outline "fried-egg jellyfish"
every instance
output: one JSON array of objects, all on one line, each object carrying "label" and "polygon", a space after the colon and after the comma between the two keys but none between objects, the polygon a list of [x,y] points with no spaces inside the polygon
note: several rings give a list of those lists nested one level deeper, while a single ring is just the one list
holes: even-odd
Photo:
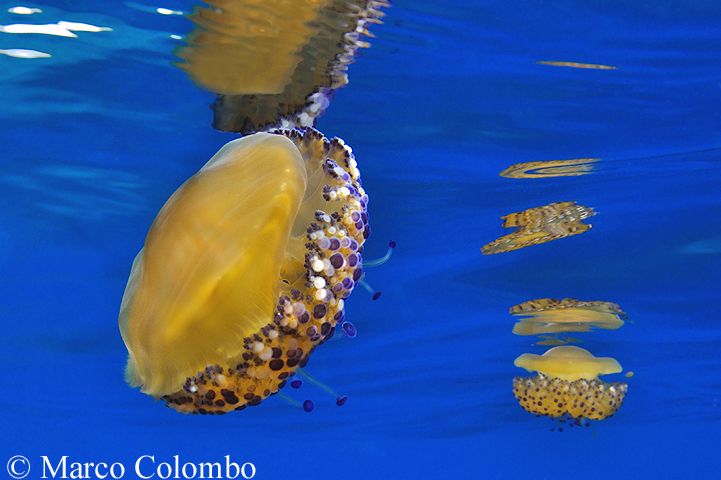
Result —
[{"label": "fried-egg jellyfish", "polygon": [[317,117],[326,109],[334,92],[348,83],[347,71],[359,48],[370,46],[362,38],[371,36],[366,27],[373,23],[380,23],[381,9],[388,6],[388,1],[382,0],[207,0],[208,7],[197,8],[190,17],[196,27],[176,54],[181,60],[178,65],[200,86],[219,95],[213,106],[214,116],[213,127],[220,130],[249,133],[280,127],[312,127]]},{"label": "fried-egg jellyfish", "polygon": [[313,129],[263,132],[230,142],[170,197],[153,222],[142,250],[135,258],[122,302],[119,320],[120,329],[129,353],[126,375],[129,384],[181,411],[205,414],[223,413],[254,405],[278,391],[299,367],[304,366],[314,348],[334,335],[335,327],[344,319],[344,302],[362,276],[362,246],[370,232],[366,210],[367,200],[351,149],[340,139],[329,140]]},{"label": "fried-egg jellyfish", "polygon": [[615,303],[600,301],[582,301],[570,298],[558,299],[543,298],[528,301],[511,307],[510,313],[521,319],[514,325],[513,334],[525,336],[555,333],[580,332],[586,332],[594,328],[610,330],[621,328],[624,324],[623,320],[626,316],[622,309]]},{"label": "fried-egg jellyfish", "polygon": [[587,350],[574,346],[559,346],[550,349],[541,356],[527,353],[520,356],[513,362],[516,366],[538,374],[533,377],[514,377],[513,382],[513,394],[521,406],[529,413],[557,418],[567,416],[578,420],[586,418],[600,420],[610,417],[616,413],[622,404],[627,390],[627,384],[619,382],[607,383],[597,378],[601,375],[620,373],[623,367],[614,359],[609,357],[595,357]]}]

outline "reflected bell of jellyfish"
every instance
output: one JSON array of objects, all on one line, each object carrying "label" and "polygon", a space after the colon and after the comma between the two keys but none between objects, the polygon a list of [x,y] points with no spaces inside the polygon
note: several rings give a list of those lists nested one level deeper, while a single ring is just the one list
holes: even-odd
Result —
[{"label": "reflected bell of jellyfish", "polygon": [[543,298],[529,301],[511,307],[510,313],[520,319],[512,328],[515,335],[526,336],[575,332],[587,332],[594,328],[609,330],[615,330],[621,328],[624,324],[625,314],[617,304],[601,301],[582,301],[570,298],[558,299]]},{"label": "reflected bell of jellyfish", "polygon": [[620,382],[609,383],[599,380],[598,376],[622,372],[622,367],[615,359],[607,357],[595,357],[587,350],[574,346],[559,346],[550,349],[541,356],[527,353],[520,356],[514,361],[514,365],[532,372],[538,372],[534,377],[524,377],[518,376],[513,379],[513,394],[523,409],[530,413],[555,418],[569,417],[579,422],[584,419],[601,420],[613,416],[621,406],[627,391],[627,384]]},{"label": "reflected bell of jellyfish", "polygon": [[568,176],[579,176],[593,173],[594,163],[600,159],[596,158],[577,158],[579,159],[537,161],[514,164],[502,171],[499,175],[506,178],[520,178],[527,179]]},{"label": "reflected bell of jellyfish", "polygon": [[170,197],[158,214],[133,265],[122,302],[118,324],[128,350],[127,381],[149,395],[163,399],[170,407],[185,413],[218,414],[253,406],[275,393],[304,365],[314,348],[331,337],[344,320],[344,303],[362,276],[362,247],[370,232],[366,208],[368,199],[361,185],[358,168],[350,148],[340,139],[329,140],[312,128],[254,134],[228,143]]},{"label": "reflected bell of jellyfish", "polygon": [[519,212],[512,213],[502,217],[504,228],[516,228],[517,230],[485,245],[481,249],[483,254],[488,255],[502,253],[549,242],[555,240],[581,234],[591,229],[591,225],[582,221],[595,215],[594,209],[580,205],[575,202],[557,202],[545,206],[532,208]]},{"label": "reflected bell of jellyfish", "polygon": [[326,109],[334,92],[348,83],[347,71],[358,49],[370,46],[362,38],[371,36],[367,29],[370,24],[379,23],[383,15],[380,9],[389,5],[383,0],[207,0],[207,7],[196,8],[189,17],[195,25],[184,46],[177,51],[178,65],[201,87],[218,95],[213,107],[215,129],[246,134],[278,127],[313,127],[316,119]]}]

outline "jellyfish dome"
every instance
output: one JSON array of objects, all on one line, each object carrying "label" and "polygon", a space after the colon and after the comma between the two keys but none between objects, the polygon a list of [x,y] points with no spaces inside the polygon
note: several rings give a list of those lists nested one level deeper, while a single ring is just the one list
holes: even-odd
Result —
[{"label": "jellyfish dome", "polygon": [[351,150],[341,139],[328,140],[314,129],[261,132],[227,143],[202,169],[182,185],[163,206],[152,225],[144,245],[133,264],[121,306],[119,326],[129,354],[126,372],[127,382],[181,412],[208,414],[223,413],[255,405],[278,391],[307,360],[313,349],[334,334],[336,324],[344,318],[344,303],[362,274],[362,248],[370,232],[366,210],[368,199],[360,183],[360,175]]},{"label": "jellyfish dome", "polygon": [[513,381],[513,394],[523,409],[533,414],[554,417],[568,416],[577,419],[583,418],[601,420],[610,417],[616,413],[622,404],[627,391],[627,384],[618,382],[608,383],[598,379],[598,376],[622,372],[621,366],[615,359],[607,357],[595,357],[587,350],[574,346],[560,346],[549,349],[543,355],[523,354],[515,360],[514,365],[532,372],[537,372],[536,377],[515,377]]}]

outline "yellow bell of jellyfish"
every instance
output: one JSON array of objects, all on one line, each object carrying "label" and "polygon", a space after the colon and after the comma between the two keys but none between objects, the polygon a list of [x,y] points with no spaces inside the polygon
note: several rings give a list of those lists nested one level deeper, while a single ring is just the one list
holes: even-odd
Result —
[{"label": "yellow bell of jellyfish", "polygon": [[513,393],[520,405],[529,413],[554,417],[568,416],[577,419],[586,418],[600,420],[614,415],[620,407],[627,391],[627,383],[607,383],[599,380],[597,376],[622,372],[621,366],[615,359],[606,357],[595,357],[585,349],[573,346],[559,346],[550,349],[542,355],[523,354],[514,361],[515,366],[539,373],[534,377],[514,377],[513,382]]},{"label": "yellow bell of jellyfish", "polygon": [[121,333],[128,349],[127,381],[182,412],[221,413],[257,404],[280,389],[299,366],[304,366],[312,349],[333,335],[336,323],[343,320],[344,302],[361,276],[361,248],[369,233],[366,210],[367,197],[361,187],[359,171],[350,149],[339,139],[329,140],[313,129],[264,132],[227,143],[202,169],[182,185],[165,204],[150,228],[144,247],[134,261],[122,303],[119,320]]}]

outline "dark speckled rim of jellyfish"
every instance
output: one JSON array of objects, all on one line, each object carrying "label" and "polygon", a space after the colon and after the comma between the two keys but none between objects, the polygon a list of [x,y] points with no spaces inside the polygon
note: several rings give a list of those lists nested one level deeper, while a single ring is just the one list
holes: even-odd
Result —
[{"label": "dark speckled rim of jellyfish", "polygon": [[[358,49],[370,46],[363,38],[372,36],[368,31],[369,24],[379,23],[384,14],[381,10],[391,4],[385,0],[330,0],[320,6],[310,3],[300,2],[291,9],[272,11],[267,14],[299,16],[298,8],[312,9],[316,7],[315,17],[306,24],[310,27],[309,37],[295,54],[298,60],[288,81],[280,92],[267,93],[250,90],[242,94],[227,94],[217,91],[218,96],[212,107],[214,112],[213,127],[219,130],[237,132],[245,134],[277,128],[311,127],[327,107],[334,92],[348,83],[347,72],[349,66],[354,60]],[[216,28],[222,34],[219,43],[228,46],[227,22],[230,28],[240,20],[232,17],[230,9],[222,10],[217,4],[222,2],[210,0],[208,9],[199,9],[190,17],[196,24],[196,32]],[[178,51],[178,55],[184,62],[178,65],[196,79],[201,75],[208,75],[208,68],[194,74],[193,62],[206,51],[215,50],[212,35],[197,34],[190,34],[188,45]],[[269,35],[266,47],[269,51],[286,46],[276,38]],[[253,68],[262,69],[263,65],[251,66],[243,64],[242,69]],[[227,68],[221,69],[219,75],[227,77]],[[213,89],[199,81],[205,88]],[[236,72],[239,79],[243,72]]]},{"label": "dark speckled rim of jellyfish", "polygon": [[318,209],[314,222],[308,226],[304,266],[305,270],[305,288],[282,288],[272,320],[258,331],[242,339],[244,352],[225,365],[210,365],[192,377],[188,377],[179,392],[162,397],[169,406],[183,413],[221,414],[259,404],[267,397],[278,392],[295,373],[296,369],[305,365],[313,349],[333,336],[337,325],[344,321],[344,303],[361,277],[363,244],[370,234],[367,213],[368,198],[361,185],[359,172],[351,150],[339,139],[328,140],[315,129],[274,130],[269,133],[286,136],[298,147],[306,161],[321,162],[325,180],[321,195],[331,214]]}]

